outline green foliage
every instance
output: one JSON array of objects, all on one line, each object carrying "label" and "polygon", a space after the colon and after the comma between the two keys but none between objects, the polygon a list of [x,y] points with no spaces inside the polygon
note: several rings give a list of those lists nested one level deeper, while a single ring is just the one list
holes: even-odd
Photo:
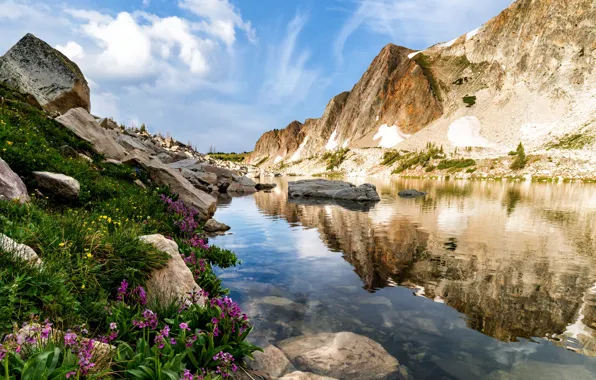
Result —
[{"label": "green foliage", "polygon": [[466,170],[466,173],[470,173],[469,174],[473,173],[478,169],[476,168],[470,168]]},{"label": "green foliage", "polygon": [[336,151],[330,152],[326,152],[322,158],[327,162],[326,170],[332,170],[340,166],[346,158],[347,155],[350,150],[345,148]]},{"label": "green foliage", "polygon": [[574,134],[568,134],[559,139],[559,141],[555,143],[555,141],[547,146],[548,149],[553,149],[576,150],[583,149],[584,147],[593,143],[595,139],[594,140],[594,136],[584,133],[578,133]]},{"label": "green foliage", "polygon": [[413,167],[421,166],[426,168],[429,164],[432,159],[444,158],[444,152],[442,147],[438,147],[433,143],[428,143],[425,150],[420,152],[405,154],[400,161],[400,165],[393,171],[394,174],[401,173]]},{"label": "green foliage", "polygon": [[384,153],[382,164],[382,165],[386,166],[390,166],[394,164],[396,162],[402,157],[399,151],[393,150],[389,150]]},{"label": "green foliage", "polygon": [[513,162],[510,167],[513,170],[519,170],[524,168],[527,162],[526,153],[525,155],[525,150],[522,143],[520,142],[516,150],[516,156]]},{"label": "green foliage", "polygon": [[463,101],[466,105],[466,107],[470,108],[476,104],[476,101],[477,97],[475,96],[469,96],[467,95],[463,97]]},{"label": "green foliage", "polygon": [[476,161],[472,159],[455,159],[451,160],[442,160],[437,167],[439,170],[452,169],[461,169],[472,166],[476,165]]},{"label": "green foliage", "polygon": [[[210,153],[209,156],[215,159],[239,163],[245,162],[245,160],[250,153],[251,152],[238,153],[234,153],[236,152],[228,153],[218,152],[216,153]],[[257,166],[263,163],[261,161]]]},{"label": "green foliage", "polygon": [[268,160],[271,157],[267,156],[263,158],[259,161],[259,162],[254,165],[258,167],[260,166]]}]

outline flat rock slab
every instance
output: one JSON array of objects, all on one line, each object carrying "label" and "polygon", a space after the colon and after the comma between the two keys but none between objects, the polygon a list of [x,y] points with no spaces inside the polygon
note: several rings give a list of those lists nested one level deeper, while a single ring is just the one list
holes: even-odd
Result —
[{"label": "flat rock slab", "polygon": [[29,197],[26,186],[18,175],[14,173],[6,162],[0,158],[0,200],[17,200],[21,203],[29,202]]},{"label": "flat rock slab", "polygon": [[288,187],[288,194],[289,198],[319,198],[363,202],[372,202],[381,201],[374,185],[370,184],[364,184],[358,187],[350,183],[341,181],[335,181],[320,179],[304,180],[289,182]]},{"label": "flat rock slab", "polygon": [[278,346],[290,360],[298,370],[311,372],[320,375],[345,380],[403,379],[398,360],[392,356],[379,344],[367,337],[348,332],[326,333],[315,335],[292,338],[279,342]]},{"label": "flat rock slab", "polygon": [[39,188],[56,196],[57,197],[65,199],[76,199],[79,197],[80,189],[80,184],[76,179],[62,174],[46,172],[33,172],[32,175]]},{"label": "flat rock slab", "polygon": [[92,144],[93,147],[96,152],[104,154],[106,158],[110,159],[121,160],[126,156],[126,150],[116,142],[116,132],[102,128],[92,115],[83,108],[75,108],[70,110],[65,114],[55,119],[71,131],[80,138]]}]

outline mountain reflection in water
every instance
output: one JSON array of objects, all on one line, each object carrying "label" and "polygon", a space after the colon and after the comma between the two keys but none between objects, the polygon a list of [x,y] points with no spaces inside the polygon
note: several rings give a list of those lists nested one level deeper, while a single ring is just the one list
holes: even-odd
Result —
[{"label": "mountain reflection in water", "polygon": [[[345,269],[335,277],[331,268],[325,285],[317,285],[316,276],[304,290],[285,284],[283,269],[288,264],[287,277],[308,278],[318,265],[343,268],[340,264],[325,264],[322,260],[335,252],[351,265],[361,281],[363,294],[370,294],[363,303],[377,311],[364,313],[354,307],[353,297],[366,297],[356,292],[348,296],[346,302],[329,294],[330,303],[337,303],[338,313],[353,313],[362,320],[369,319],[375,331],[367,334],[381,343],[407,365],[412,366],[415,374],[426,374],[433,363],[446,378],[473,378],[480,369],[450,370],[439,355],[412,364],[411,351],[404,360],[404,343],[398,348],[387,347],[410,338],[404,337],[408,316],[428,312],[429,304],[408,305],[412,310],[396,309],[398,288],[411,288],[415,294],[449,306],[463,314],[468,327],[503,342],[517,342],[522,338],[546,338],[558,345],[586,355],[596,355],[596,199],[596,186],[576,184],[533,184],[529,183],[402,180],[375,180],[382,202],[365,208],[323,203],[307,204],[287,201],[287,182],[281,179],[272,193],[257,193],[251,197],[234,199],[218,212],[217,218],[233,226],[234,235],[217,238],[215,243],[236,249],[246,264],[238,272],[264,267],[279,274],[260,279],[251,276],[244,282],[271,283],[285,289],[282,296],[306,307],[299,316],[266,311],[260,303],[248,305],[264,318],[262,326],[273,323],[265,319],[277,318],[292,325],[298,318],[306,328],[296,332],[294,328],[278,330],[273,341],[310,330],[318,332],[323,324],[304,321],[309,319],[331,317],[329,329],[346,328],[365,334],[368,327],[352,326],[330,311],[310,310],[315,296],[309,295],[306,301],[298,299],[306,293],[327,292],[334,295],[348,276]],[[255,243],[242,235],[249,232],[251,221],[243,220],[242,226],[235,222],[236,204],[247,207],[256,204],[259,213],[269,217],[259,222],[262,230],[269,227],[265,224],[276,222],[271,232],[286,242],[284,247],[271,248],[280,252],[304,250],[299,245],[308,244],[315,258],[308,263],[280,255],[265,259],[253,257],[249,248],[244,256],[242,247]],[[421,330],[428,335],[450,336],[454,318],[446,317],[442,325],[422,326]],[[316,231],[323,246],[314,241],[294,243],[289,237],[299,235],[303,229]],[[425,198],[400,199],[396,192],[407,187],[429,192]],[[566,360],[589,360],[582,365],[592,368],[592,359],[553,347]],[[241,286],[239,297],[245,300],[271,295]],[[457,342],[451,337],[434,342],[446,348]],[[392,310],[381,310],[381,297],[392,301]],[[287,222],[284,229],[277,223],[281,218]],[[345,289],[353,285],[353,281],[346,280]],[[436,305],[446,313],[446,305]],[[507,361],[512,372],[515,363]],[[243,279],[237,276],[234,287]],[[386,287],[398,287],[391,293]],[[495,364],[490,369],[501,368]]]}]

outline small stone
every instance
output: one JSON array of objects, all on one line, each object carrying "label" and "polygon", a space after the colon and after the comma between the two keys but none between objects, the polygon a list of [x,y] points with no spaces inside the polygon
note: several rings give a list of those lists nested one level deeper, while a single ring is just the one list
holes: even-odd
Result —
[{"label": "small stone", "polygon": [[337,379],[325,376],[322,376],[307,372],[296,371],[291,373],[290,373],[280,378],[280,380],[335,380]]},{"label": "small stone", "polygon": [[0,158],[0,199],[16,200],[21,203],[25,203],[29,201],[29,197],[26,186],[18,175],[14,173],[5,161]]},{"label": "small stone", "polygon": [[28,246],[18,243],[7,236],[0,233],[0,250],[13,255],[17,258],[21,259],[30,263],[34,265],[38,266],[42,264],[41,260],[33,249]]},{"label": "small stone", "polygon": [[212,232],[210,233],[218,232],[222,232],[230,230],[231,227],[219,222],[214,219],[210,219],[205,223],[204,228],[205,232]]},{"label": "small stone", "polygon": [[296,371],[292,364],[279,348],[272,345],[270,345],[264,348],[263,352],[257,352],[253,353],[254,361],[248,361],[247,366],[249,369],[265,373],[272,378],[278,378],[289,372]]}]

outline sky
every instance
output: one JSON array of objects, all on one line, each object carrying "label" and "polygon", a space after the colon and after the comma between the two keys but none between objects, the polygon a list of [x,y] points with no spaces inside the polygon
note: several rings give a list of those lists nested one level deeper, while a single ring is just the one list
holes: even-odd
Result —
[{"label": "sky", "polygon": [[139,126],[144,122],[152,133],[168,134],[185,143],[190,142],[202,152],[214,145],[218,151],[233,152],[250,151],[261,134],[267,130],[283,128],[293,121],[321,116],[328,101],[337,94],[353,87],[383,46],[392,43],[420,50],[439,42],[445,42],[476,28],[511,4],[510,0],[149,0],[0,0],[0,55],[6,51],[29,31],[62,52],[78,64],[88,80],[91,90],[91,112],[96,116],[111,117],[128,126]]}]

